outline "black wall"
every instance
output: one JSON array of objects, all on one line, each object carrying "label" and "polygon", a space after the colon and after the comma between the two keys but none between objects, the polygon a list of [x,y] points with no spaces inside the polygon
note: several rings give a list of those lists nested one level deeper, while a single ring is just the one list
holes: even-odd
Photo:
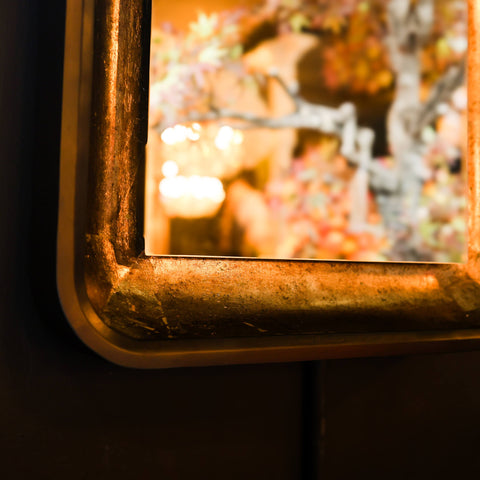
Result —
[{"label": "black wall", "polygon": [[469,478],[480,472],[480,352],[458,354],[335,361],[301,364],[242,366],[154,371],[129,370],[109,364],[84,347],[69,329],[58,304],[55,282],[55,241],[63,45],[64,1],[17,0],[0,2],[0,430],[0,479],[297,479],[304,478],[339,479],[361,478],[382,479]]}]

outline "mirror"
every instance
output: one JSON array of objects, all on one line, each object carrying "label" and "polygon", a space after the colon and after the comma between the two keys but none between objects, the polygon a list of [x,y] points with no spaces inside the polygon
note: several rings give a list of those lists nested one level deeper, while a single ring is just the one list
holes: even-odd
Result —
[{"label": "mirror", "polygon": [[467,47],[467,3],[456,0],[385,0],[313,1],[213,0],[172,4],[154,0],[152,16],[149,129],[145,213],[146,254],[164,254],[291,258],[336,259],[359,261],[407,261],[464,262],[466,257],[466,115],[465,58]]},{"label": "mirror", "polygon": [[[479,107],[480,58],[478,50],[479,2],[468,1],[469,15],[468,84],[468,258],[466,263],[385,262],[270,260],[251,258],[163,255],[145,255],[143,244],[144,162],[147,131],[147,83],[150,60],[151,4],[143,0],[67,1],[57,253],[57,286],[65,315],[75,332],[91,349],[115,363],[140,368],[289,361],[440,351],[478,348],[480,333],[480,161],[480,122]],[[264,83],[266,95],[270,87],[285,97],[287,92],[273,70]],[[244,134],[241,146],[251,129],[229,124],[246,116],[245,112],[237,118],[231,114],[227,126]],[[158,181],[187,174],[162,169]],[[195,137],[197,127],[177,128],[182,135]],[[209,131],[214,144],[223,123]],[[206,10],[201,23],[206,24],[215,10]],[[273,123],[296,111],[267,118]],[[171,236],[176,218],[167,218]],[[427,6],[431,3],[418,0],[412,7]],[[353,179],[360,166],[351,164]],[[196,118],[202,129],[210,123]],[[234,139],[227,129],[221,138]],[[196,113],[204,116],[211,111],[205,108]]]}]

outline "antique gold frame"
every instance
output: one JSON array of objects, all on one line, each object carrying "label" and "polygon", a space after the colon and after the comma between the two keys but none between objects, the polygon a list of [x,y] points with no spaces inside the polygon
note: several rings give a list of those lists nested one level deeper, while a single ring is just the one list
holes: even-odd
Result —
[{"label": "antique gold frame", "polygon": [[64,311],[75,332],[92,350],[120,365],[143,368],[305,360],[478,348],[480,344],[480,110],[480,32],[480,2],[469,0],[469,45],[468,68],[469,101],[468,178],[469,222],[468,260],[467,264],[363,263],[331,261],[279,260],[185,257],[146,257],[142,252],[142,219],[148,76],[149,2],[144,0],[67,0],[57,264],[58,289]]}]

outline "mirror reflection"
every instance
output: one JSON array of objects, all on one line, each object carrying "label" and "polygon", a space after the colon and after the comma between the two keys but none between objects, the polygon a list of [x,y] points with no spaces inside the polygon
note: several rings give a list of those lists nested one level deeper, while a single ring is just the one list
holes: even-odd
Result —
[{"label": "mirror reflection", "polygon": [[466,117],[465,58],[467,47],[466,2],[455,0],[213,0],[168,2],[153,0],[151,48],[149,132],[147,151],[145,234],[146,253],[284,258],[461,262],[465,260],[466,240]]}]

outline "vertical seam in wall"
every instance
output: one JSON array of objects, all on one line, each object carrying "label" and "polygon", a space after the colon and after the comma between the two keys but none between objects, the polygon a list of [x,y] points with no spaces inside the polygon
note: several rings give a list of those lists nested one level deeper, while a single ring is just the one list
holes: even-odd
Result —
[{"label": "vertical seam in wall", "polygon": [[317,361],[303,363],[302,378],[302,413],[301,420],[302,424],[301,467],[301,478],[304,480],[318,480],[322,475],[325,452],[325,443],[326,423],[325,412],[326,402],[325,379],[325,371],[326,361]]}]

